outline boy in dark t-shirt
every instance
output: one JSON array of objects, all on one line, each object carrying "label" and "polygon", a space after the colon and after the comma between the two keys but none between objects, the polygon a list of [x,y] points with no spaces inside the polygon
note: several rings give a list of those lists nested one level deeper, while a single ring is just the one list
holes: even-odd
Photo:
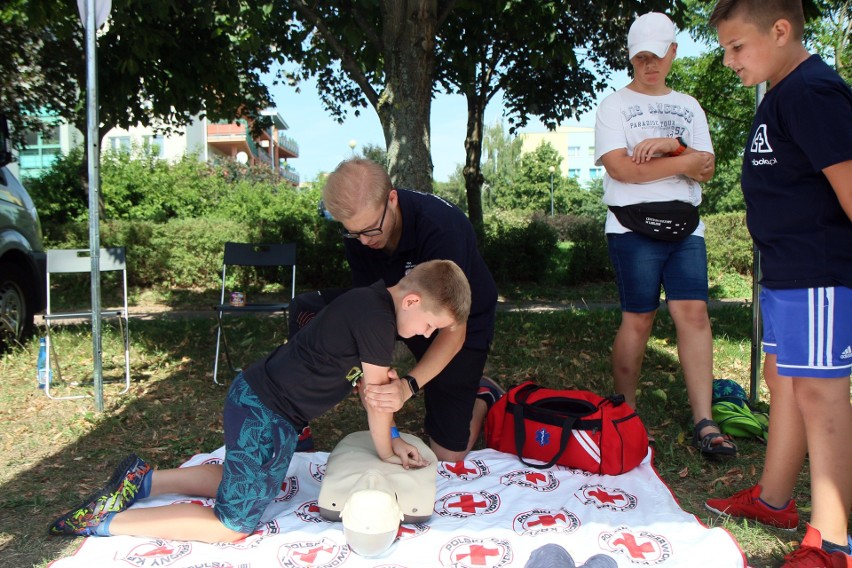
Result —
[{"label": "boy in dark t-shirt", "polygon": [[[237,376],[228,392],[224,412],[225,461],[220,465],[207,464],[191,467],[156,471],[133,454],[120,465],[106,486],[85,500],[83,504],[55,521],[49,528],[50,534],[76,536],[129,535],[208,542],[234,542],[254,532],[265,509],[279,491],[294,452],[299,430],[311,419],[316,418],[345,398],[353,388],[388,381],[395,337],[428,336],[439,330],[463,326],[470,312],[470,287],[462,270],[450,260],[437,260],[420,264],[396,284],[387,288],[382,282],[349,291],[336,299],[290,342],[284,344]],[[393,425],[393,413],[378,411],[365,404],[370,432],[378,457],[406,468],[426,465],[417,449],[400,438]],[[213,509],[188,503],[126,510],[137,499],[169,492],[217,499]]]},{"label": "boy in dark t-shirt", "polygon": [[708,499],[706,506],[709,510],[790,530],[798,528],[799,514],[792,493],[807,453],[810,472],[812,504],[810,521],[800,547],[787,556],[784,566],[852,566],[847,523],[852,501],[852,406],[849,399],[852,364],[852,172],[852,91],[836,72],[802,45],[804,18],[801,0],[718,0],[709,23],[717,28],[726,63],[747,87],[766,81],[770,86],[757,110],[743,158],[742,182],[748,228],[760,252],[762,273],[760,303],[764,326],[765,379],[771,395],[770,425],[764,468],[758,483],[727,498]]}]

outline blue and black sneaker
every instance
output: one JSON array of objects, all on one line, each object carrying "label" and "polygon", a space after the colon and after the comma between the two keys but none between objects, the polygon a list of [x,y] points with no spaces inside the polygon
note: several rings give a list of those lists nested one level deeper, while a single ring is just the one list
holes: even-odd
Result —
[{"label": "blue and black sneaker", "polygon": [[98,525],[111,515],[122,511],[131,506],[139,496],[139,492],[146,475],[152,467],[133,453],[122,461],[113,473],[108,482],[104,487],[92,494],[79,506],[54,521],[48,529],[48,534],[53,535],[76,536],[94,536]]}]

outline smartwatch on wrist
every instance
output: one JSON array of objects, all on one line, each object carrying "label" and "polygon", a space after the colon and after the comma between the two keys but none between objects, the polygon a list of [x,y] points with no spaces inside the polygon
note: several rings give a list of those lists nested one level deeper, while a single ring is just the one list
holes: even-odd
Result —
[{"label": "smartwatch on wrist", "polygon": [[402,379],[408,383],[408,384],[412,394],[411,398],[415,398],[419,394],[420,388],[415,378],[411,375],[405,375]]},{"label": "smartwatch on wrist", "polygon": [[669,154],[669,155],[673,157],[678,156],[684,152],[688,147],[682,137],[677,137],[676,140],[678,142],[679,146],[675,151]]}]

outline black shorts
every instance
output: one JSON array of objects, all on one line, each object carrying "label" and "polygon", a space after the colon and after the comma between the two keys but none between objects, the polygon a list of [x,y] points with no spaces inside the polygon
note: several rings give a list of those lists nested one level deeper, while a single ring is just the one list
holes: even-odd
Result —
[{"label": "black shorts", "polygon": [[[470,437],[470,424],[479,384],[487,359],[488,351],[463,347],[441,372],[424,386],[425,411],[424,428],[432,440],[447,450],[459,452],[467,449]],[[431,343],[422,335],[403,340],[418,361]]]}]

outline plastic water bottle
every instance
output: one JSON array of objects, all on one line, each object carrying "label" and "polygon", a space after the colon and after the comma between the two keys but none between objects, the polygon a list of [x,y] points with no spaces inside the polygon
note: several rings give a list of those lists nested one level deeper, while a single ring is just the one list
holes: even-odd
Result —
[{"label": "plastic water bottle", "polygon": [[48,377],[47,360],[47,353],[46,338],[42,337],[39,341],[39,349],[37,363],[37,372],[38,388],[43,389],[45,388]]}]

